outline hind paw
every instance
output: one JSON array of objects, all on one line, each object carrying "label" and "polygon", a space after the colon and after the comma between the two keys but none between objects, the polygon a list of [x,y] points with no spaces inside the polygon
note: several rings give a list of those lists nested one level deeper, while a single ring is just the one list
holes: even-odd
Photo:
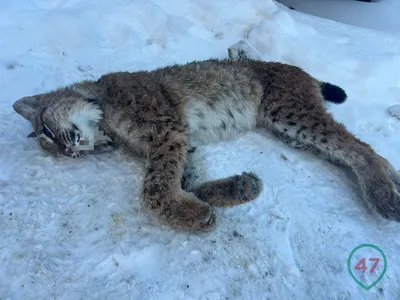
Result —
[{"label": "hind paw", "polygon": [[258,197],[261,192],[263,187],[262,182],[256,174],[252,173],[243,172],[242,175],[233,176],[234,180],[234,185],[232,190],[233,194],[233,198],[240,203],[244,203],[253,200]]},{"label": "hind paw", "polygon": [[370,203],[374,206],[376,210],[380,215],[386,219],[392,220],[400,222],[400,194],[393,185],[393,183],[388,183],[390,184],[379,186],[381,187],[370,188],[367,194],[367,198],[369,198]]}]

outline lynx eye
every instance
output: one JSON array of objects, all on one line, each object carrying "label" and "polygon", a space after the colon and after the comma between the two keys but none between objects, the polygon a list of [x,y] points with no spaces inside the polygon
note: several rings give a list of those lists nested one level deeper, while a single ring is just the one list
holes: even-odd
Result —
[{"label": "lynx eye", "polygon": [[48,137],[53,140],[54,140],[55,136],[51,130],[44,124],[43,125],[43,133]]}]

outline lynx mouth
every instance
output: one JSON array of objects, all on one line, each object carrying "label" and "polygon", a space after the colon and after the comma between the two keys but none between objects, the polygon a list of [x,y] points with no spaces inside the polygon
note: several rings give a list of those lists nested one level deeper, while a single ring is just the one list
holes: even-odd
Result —
[{"label": "lynx mouth", "polygon": [[85,154],[83,150],[79,150],[68,148],[64,148],[66,149],[61,149],[60,152],[62,155],[74,158],[77,158]]}]

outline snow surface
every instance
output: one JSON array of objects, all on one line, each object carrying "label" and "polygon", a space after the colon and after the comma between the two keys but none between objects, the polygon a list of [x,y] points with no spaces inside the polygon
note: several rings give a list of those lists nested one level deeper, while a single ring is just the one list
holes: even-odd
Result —
[{"label": "snow surface", "polygon": [[[20,97],[40,93],[78,80],[95,78],[108,71],[150,69],[171,64],[216,57],[227,57],[227,47],[243,38],[248,38],[266,60],[277,60],[301,66],[316,77],[339,85],[346,89],[350,99],[345,104],[329,108],[336,119],[400,169],[400,121],[387,113],[387,107],[400,103],[400,40],[396,36],[337,23],[290,10],[270,0],[129,1],[125,0],[22,0],[2,2],[0,6],[0,146],[0,283],[0,299],[289,299],[400,299],[400,224],[383,220],[367,211],[353,178],[344,171],[311,155],[290,148],[267,133],[252,132],[237,140],[201,148],[210,178],[220,178],[244,171],[255,171],[264,181],[264,190],[258,200],[242,206],[218,211],[218,227],[210,233],[187,233],[160,226],[158,222],[140,209],[138,193],[143,174],[143,163],[118,152],[78,159],[55,158],[43,152],[34,140],[25,138],[30,132],[30,124],[12,111],[12,103]],[[377,244],[387,256],[387,271],[381,281],[368,292],[353,281],[347,270],[347,257],[355,247],[365,243]]]}]

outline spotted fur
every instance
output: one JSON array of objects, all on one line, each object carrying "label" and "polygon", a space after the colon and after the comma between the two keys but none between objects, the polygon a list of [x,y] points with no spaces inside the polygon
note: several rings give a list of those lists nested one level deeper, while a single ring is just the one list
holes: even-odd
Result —
[{"label": "spotted fur", "polygon": [[[82,151],[82,144],[77,142],[76,134],[83,143],[103,146],[112,143],[147,159],[142,191],[142,202],[145,208],[176,228],[199,231],[211,230],[215,225],[216,218],[212,206],[225,207],[245,203],[254,199],[261,193],[262,182],[255,174],[246,173],[215,181],[207,181],[196,146],[234,138],[247,131],[258,127],[269,130],[291,145],[313,152],[322,158],[351,168],[357,176],[365,201],[385,218],[400,221],[400,176],[388,161],[376,154],[370,146],[358,139],[333,119],[323,106],[324,99],[338,103],[345,101],[345,93],[338,87],[318,81],[299,68],[284,64],[247,59],[238,61],[226,60],[210,60],[167,67],[147,72],[122,72],[106,74],[96,81],[85,81],[44,94],[23,98],[14,103],[14,109],[31,122],[42,146],[46,150],[72,156]],[[55,134],[54,140],[42,135],[44,123]]]}]

